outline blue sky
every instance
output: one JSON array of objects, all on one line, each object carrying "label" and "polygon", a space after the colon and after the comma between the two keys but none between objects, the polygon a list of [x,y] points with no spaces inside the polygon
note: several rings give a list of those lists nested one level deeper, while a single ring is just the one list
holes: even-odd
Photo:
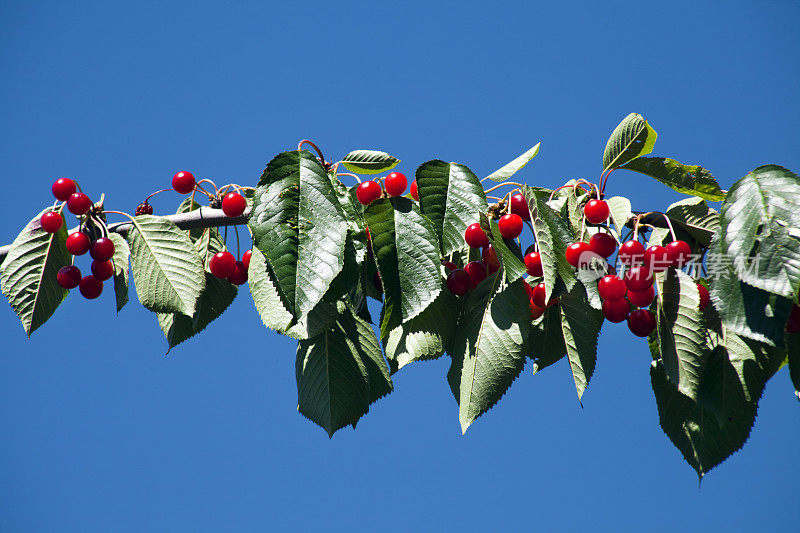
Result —
[{"label": "blue sky", "polygon": [[[7,194],[0,217],[0,240],[6,244],[51,198],[48,187],[56,176],[76,177],[93,196],[105,191],[107,207],[130,211],[150,192],[166,186],[179,168],[226,183],[254,184],[269,158],[307,137],[316,140],[331,159],[355,148],[385,149],[403,160],[399,169],[410,176],[418,164],[434,157],[464,163],[483,176],[541,140],[539,157],[520,174],[530,185],[555,186],[576,177],[597,180],[608,133],[630,111],[644,114],[660,134],[654,152],[708,167],[725,187],[759,164],[777,163],[799,171],[800,2],[581,2],[537,4],[530,2],[272,3],[238,2],[3,2],[0,9],[0,180]],[[115,317],[112,290],[93,302],[71,295],[50,322],[28,340],[9,306],[0,307],[0,531],[34,531],[493,530],[596,531],[796,531],[798,520],[800,412],[785,371],[769,382],[749,444],[697,485],[696,475],[660,430],[649,380],[647,346],[621,326],[605,325],[596,373],[580,407],[566,362],[532,377],[530,364],[498,405],[461,436],[455,402],[446,383],[447,359],[411,365],[395,376],[396,392],[373,406],[356,430],[343,430],[332,438],[297,413],[293,341],[264,330],[246,291],[205,333],[164,355],[167,346],[153,315],[134,302]],[[629,196],[638,210],[661,209],[681,196],[639,175],[616,171],[607,192]],[[157,212],[172,212],[180,198],[162,194],[154,203]]]}]

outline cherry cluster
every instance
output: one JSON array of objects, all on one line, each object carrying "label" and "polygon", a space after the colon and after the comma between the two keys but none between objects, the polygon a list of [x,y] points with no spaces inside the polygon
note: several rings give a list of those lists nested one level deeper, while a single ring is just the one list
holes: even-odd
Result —
[{"label": "cherry cluster", "polygon": [[[386,195],[391,196],[400,196],[404,194],[408,185],[407,179],[405,175],[399,172],[391,172],[385,178],[360,182],[356,189],[356,197],[361,204],[366,206],[372,203],[381,197],[385,191]],[[417,183],[415,179],[411,184],[410,193],[415,200],[419,201]],[[381,182],[384,184],[382,189]]]}]

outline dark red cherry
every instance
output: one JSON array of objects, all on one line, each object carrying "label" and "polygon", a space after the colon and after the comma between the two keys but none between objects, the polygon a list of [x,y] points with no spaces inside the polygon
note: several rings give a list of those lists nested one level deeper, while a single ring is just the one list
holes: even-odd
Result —
[{"label": "dark red cherry", "polygon": [[67,201],[67,207],[70,212],[76,215],[82,215],[88,212],[92,207],[92,203],[88,196],[81,192],[71,194]]},{"label": "dark red cherry", "polygon": [[703,310],[707,307],[710,302],[710,294],[708,290],[703,284],[697,283],[697,287],[699,295],[699,309]]},{"label": "dark red cherry", "polygon": [[628,317],[628,326],[633,334],[639,337],[648,337],[655,329],[656,325],[655,318],[652,312],[646,309],[637,309],[630,313]]},{"label": "dark red cherry", "polygon": [[543,276],[543,268],[541,258],[539,252],[530,252],[525,256],[524,261],[525,266],[528,274],[534,277],[539,277]]},{"label": "dark red cherry", "polygon": [[445,268],[448,273],[453,271],[457,269],[458,268],[455,263],[448,261],[444,260],[446,261],[442,261],[442,264]]},{"label": "dark red cherry", "polygon": [[91,271],[93,276],[98,280],[102,282],[109,279],[113,276],[114,272],[114,267],[112,262],[108,260],[102,261],[94,260],[91,264]]},{"label": "dark red cherry", "polygon": [[458,295],[463,295],[470,289],[470,276],[464,269],[455,269],[448,274],[446,284],[451,293]]},{"label": "dark red cherry", "polygon": [[209,269],[212,275],[218,278],[226,279],[233,274],[236,268],[236,260],[232,254],[227,251],[216,253],[209,261]]},{"label": "dark red cherry", "polygon": [[79,283],[79,291],[86,299],[95,299],[101,295],[103,288],[103,283],[92,275],[88,275],[81,279]]},{"label": "dark red cherry", "polygon": [[551,306],[557,303],[557,298],[551,296],[550,302],[545,302],[546,291],[544,283],[541,283],[533,288],[532,293],[531,299],[533,303],[539,307],[546,308]]},{"label": "dark red cherry", "polygon": [[248,278],[248,272],[242,261],[236,261],[235,264],[233,273],[229,275],[227,279],[231,283],[235,285],[242,285],[247,282]]},{"label": "dark red cherry", "polygon": [[527,221],[531,220],[531,217],[529,209],[528,204],[522,193],[516,193],[511,196],[510,201],[510,209],[511,213],[518,215],[523,221]]},{"label": "dark red cherry", "polygon": [[608,233],[602,232],[598,232],[591,237],[589,241],[589,249],[594,253],[604,258],[610,257],[616,250],[616,240]]},{"label": "dark red cherry", "polygon": [[627,291],[626,283],[616,275],[605,275],[598,283],[598,291],[601,298],[605,300],[615,300],[624,298]]},{"label": "dark red cherry", "polygon": [[66,240],[66,247],[69,253],[76,256],[82,255],[89,251],[90,245],[90,240],[87,234],[77,231],[69,235]]},{"label": "dark red cherry", "polygon": [[58,178],[52,185],[51,189],[54,197],[60,201],[67,201],[71,195],[75,193],[77,189],[75,182],[68,178]]},{"label": "dark red cherry", "polygon": [[481,261],[473,261],[465,265],[464,269],[470,277],[470,288],[472,289],[476,288],[479,284],[487,278],[487,266]]},{"label": "dark red cherry", "polygon": [[634,306],[642,308],[647,307],[653,302],[655,295],[655,289],[652,285],[643,291],[628,291],[627,296],[629,302]]},{"label": "dark red cherry", "polygon": [[629,291],[639,292],[644,291],[651,287],[652,287],[654,280],[651,272],[646,267],[640,266],[634,266],[625,273],[625,283]]},{"label": "dark red cherry", "polygon": [[79,285],[81,278],[81,272],[75,265],[69,265],[61,268],[57,274],[57,281],[60,286],[66,289],[73,289]]},{"label": "dark red cherry", "polygon": [[483,248],[481,256],[483,261],[486,265],[489,271],[489,275],[495,272],[500,269],[500,262],[498,258],[495,250],[491,244],[489,244]]},{"label": "dark red cherry", "polygon": [[629,315],[630,309],[630,305],[626,299],[620,298],[621,299],[607,300],[602,303],[602,311],[605,318],[611,322],[615,323],[619,323],[625,320]]},{"label": "dark red cherry", "polygon": [[666,247],[658,245],[654,245],[647,248],[644,254],[644,266],[648,268],[653,272],[663,272],[667,270],[672,263],[671,257]]},{"label": "dark red cherry", "polygon": [[97,261],[108,261],[113,257],[115,250],[115,246],[112,240],[106,237],[102,237],[91,243],[90,256]]},{"label": "dark red cherry", "polygon": [[676,268],[681,268],[687,264],[690,261],[692,252],[691,248],[685,241],[678,240],[667,243],[666,248],[672,265]]},{"label": "dark red cherry", "polygon": [[252,254],[252,250],[248,250],[242,254],[241,260],[246,269],[249,270],[249,267],[251,259]]},{"label": "dark red cherry", "polygon": [[54,233],[58,232],[61,227],[63,223],[63,219],[60,214],[52,211],[48,211],[41,216],[40,223],[42,228],[45,232],[50,233]]}]

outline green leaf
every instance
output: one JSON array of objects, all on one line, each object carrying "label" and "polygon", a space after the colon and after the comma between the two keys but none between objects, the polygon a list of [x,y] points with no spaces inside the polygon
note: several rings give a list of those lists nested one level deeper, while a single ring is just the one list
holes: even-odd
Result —
[{"label": "green leaf", "polygon": [[534,359],[533,374],[537,373],[543,369],[556,363],[567,355],[567,350],[561,325],[561,311],[559,306],[552,306],[547,309],[540,319],[531,325],[527,351],[528,357]]},{"label": "green leaf", "polygon": [[301,320],[317,305],[343,266],[343,254],[348,226],[339,200],[328,175],[312,154],[304,150],[280,153],[267,165],[256,190],[252,214],[248,222],[253,234],[255,244],[267,259],[284,305],[293,315],[296,320]]},{"label": "green leaf", "polygon": [[435,359],[444,354],[447,346],[455,330],[461,302],[448,290],[442,290],[437,298],[431,305],[416,317],[392,329],[384,339],[384,348],[391,367],[394,372],[414,361]]},{"label": "green leaf", "polygon": [[640,157],[629,162],[621,168],[633,171],[652,177],[676,191],[681,193],[699,197],[709,201],[722,201],[725,197],[725,193],[720,187],[718,182],[708,170],[698,165],[685,165],[673,159],[661,157]]},{"label": "green leaf", "polygon": [[495,274],[471,292],[465,304],[465,309],[452,342],[452,363],[447,376],[451,389],[459,405],[459,417],[463,433],[473,421],[496,404],[523,369],[525,362],[525,351],[530,325],[530,313],[527,296],[521,279],[497,291],[500,276]]},{"label": "green leaf", "polygon": [[[66,224],[63,220],[62,207],[50,208],[45,209],[32,219],[15,239],[5,259],[0,266],[0,281],[3,293],[20,319],[28,336],[48,320],[69,292],[57,284],[56,275],[63,266],[72,265],[72,257],[66,249],[65,243],[67,235]],[[42,230],[40,220],[42,215],[48,211],[54,211],[62,215],[62,225],[58,232],[51,234]]]},{"label": "green leaf", "polygon": [[351,172],[359,174],[376,174],[388,171],[395,167],[400,161],[400,160],[382,151],[368,150],[354,150],[342,158],[342,163],[345,168]]},{"label": "green leaf", "polygon": [[719,213],[709,207],[702,198],[688,198],[672,204],[668,207],[665,213],[669,218],[676,230],[682,229],[705,248],[710,247],[713,236],[719,229]]},{"label": "green leaf", "polygon": [[157,313],[159,325],[167,340],[170,349],[204,330],[211,322],[217,318],[230,306],[237,294],[237,287],[226,280],[220,279],[207,272],[205,272],[205,287],[200,295],[194,315],[190,317],[179,313]]},{"label": "green leaf", "polygon": [[738,335],[775,346],[782,345],[785,326],[791,312],[792,300],[775,295],[754,287],[739,280],[729,260],[717,252],[717,235],[713,242],[707,265],[709,274],[713,276],[713,281],[710,285],[711,299],[725,328]]},{"label": "green leaf", "polygon": [[641,156],[649,154],[652,150],[656,140],[657,134],[642,116],[632,112],[615,128],[608,141],[603,156],[603,168],[604,172],[610,169],[617,168]]},{"label": "green leaf", "polygon": [[733,266],[739,279],[759,289],[789,298],[794,298],[800,289],[800,239],[791,231],[800,232],[800,177],[786,169],[775,165],[766,165],[758,168],[736,182],[731,188],[720,210],[720,225],[717,253],[734,259]]},{"label": "green leaf", "polygon": [[308,339],[299,341],[296,362],[299,412],[323,428],[331,438],[334,432],[348,425],[354,425],[369,409],[369,404],[392,391],[392,383],[378,342],[370,326],[354,314],[352,306],[340,301],[337,305],[337,318],[330,327]]},{"label": "green leaf", "polygon": [[778,370],[786,353],[782,347],[774,347],[735,335],[726,331],[724,335],[724,346],[727,351],[728,360],[734,369],[739,380],[742,393],[747,401],[758,401],[764,390],[767,382]]},{"label": "green leaf", "polygon": [[415,203],[404,197],[378,199],[365,209],[365,218],[372,237],[372,247],[384,288],[384,314],[381,326],[382,337],[386,336],[392,328],[417,316],[435,300],[441,290],[440,256],[436,246],[436,238],[430,221],[420,213]]},{"label": "green leaf", "polygon": [[792,334],[786,336],[786,343],[788,355],[788,364],[790,377],[795,389],[795,394],[800,401],[800,334]]},{"label": "green leaf", "polygon": [[633,216],[631,203],[630,200],[624,197],[617,196],[606,199],[606,202],[610,210],[610,215],[611,221],[616,229],[618,239],[622,238],[625,225]]},{"label": "green leaf", "polygon": [[164,218],[150,215],[140,215],[132,219],[133,226],[127,237],[130,246],[131,260],[131,268],[140,302],[149,310],[162,313],[181,313],[190,317],[194,314],[197,301],[205,285],[205,279],[203,263],[189,237],[173,223]]},{"label": "green leaf", "polygon": [[464,232],[469,225],[479,222],[479,215],[488,211],[487,200],[481,183],[472,171],[464,165],[437,160],[433,160],[422,164],[416,171],[420,210],[433,224],[433,228],[440,242],[442,256],[467,248],[464,238]]},{"label": "green leaf", "polygon": [[504,274],[507,282],[511,283],[526,274],[526,269],[523,262],[514,251],[509,248],[510,243],[514,243],[514,247],[518,249],[514,241],[506,241],[500,232],[498,224],[494,221],[490,222],[486,215],[480,214],[480,224],[492,245],[501,264],[504,270]]},{"label": "green leaf", "polygon": [[601,312],[591,307],[581,284],[576,284],[571,291],[563,295],[560,300],[561,318],[561,328],[579,400],[583,395],[596,366],[597,348],[597,342],[603,321],[603,316]]},{"label": "green leaf", "polygon": [[115,246],[115,251],[112,260],[114,267],[114,274],[113,279],[117,310],[118,313],[129,300],[129,265],[130,249],[127,241],[120,235],[116,233],[109,233],[109,237],[113,242]]},{"label": "green leaf", "polygon": [[541,142],[537,144],[513,160],[497,170],[488,176],[486,178],[496,182],[502,182],[511,178],[514,174],[520,170],[531,160],[538,154]]},{"label": "green leaf", "polygon": [[697,400],[703,368],[707,359],[707,351],[703,316],[699,308],[699,295],[696,283],[684,272],[671,268],[667,272],[655,275],[658,288],[657,326],[660,356],[669,380],[674,384],[679,391],[692,400]]},{"label": "green leaf", "polygon": [[548,301],[560,277],[569,291],[576,283],[575,270],[566,260],[565,255],[566,249],[572,242],[574,237],[566,224],[553,209],[548,206],[544,199],[538,197],[535,190],[525,186],[522,191],[528,203],[532,218],[532,224],[542,260],[544,281],[546,289],[546,297]]}]

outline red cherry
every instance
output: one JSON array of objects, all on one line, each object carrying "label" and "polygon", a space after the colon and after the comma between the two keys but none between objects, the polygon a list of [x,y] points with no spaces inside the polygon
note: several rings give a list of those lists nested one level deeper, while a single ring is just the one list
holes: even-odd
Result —
[{"label": "red cherry", "polygon": [[708,290],[703,284],[697,283],[697,287],[699,295],[699,309],[703,310],[707,307],[710,302],[710,294]]},{"label": "red cherry", "polygon": [[487,266],[481,261],[473,261],[465,265],[464,269],[470,277],[470,288],[472,289],[476,288],[479,284],[487,278]]},{"label": "red cherry", "polygon": [[242,285],[247,282],[248,278],[248,274],[247,269],[244,265],[242,261],[236,261],[233,272],[227,277],[229,282],[235,285]]},{"label": "red cherry", "polygon": [[236,261],[233,255],[227,251],[216,253],[209,261],[209,269],[212,274],[213,275],[218,278],[225,279],[232,275],[236,268]]},{"label": "red cherry", "polygon": [[112,240],[106,237],[101,237],[92,243],[90,250],[90,256],[97,261],[108,261],[113,257],[115,250],[115,246]]},{"label": "red cherry", "polygon": [[615,323],[619,323],[625,320],[629,316],[630,308],[630,304],[623,298],[618,299],[604,301],[602,305],[602,311],[605,318],[611,322]]},{"label": "red cherry", "polygon": [[387,192],[391,196],[399,196],[404,194],[407,186],[407,179],[404,174],[397,172],[390,172],[384,180],[384,186]]},{"label": "red cherry", "polygon": [[672,263],[670,255],[667,249],[663,246],[657,245],[649,246],[644,254],[644,265],[653,272],[663,272],[667,270]]},{"label": "red cherry", "polygon": [[607,204],[604,200],[593,199],[588,201],[584,208],[584,214],[588,222],[595,224],[600,224],[604,222],[609,218],[610,210]]},{"label": "red cherry", "polygon": [[496,272],[501,266],[495,250],[491,244],[489,244],[483,248],[482,253],[482,260],[486,265],[489,271],[489,274]]},{"label": "red cherry", "polygon": [[67,201],[71,195],[75,193],[77,189],[75,182],[68,178],[58,178],[52,185],[51,189],[54,197],[60,201]]},{"label": "red cherry", "polygon": [[518,215],[523,221],[527,221],[531,220],[531,217],[529,209],[528,204],[523,194],[519,193],[511,195],[510,202],[510,209],[511,213]]},{"label": "red cherry", "polygon": [[645,251],[644,246],[638,241],[625,241],[620,247],[618,254],[618,258],[622,263],[631,265],[640,263],[643,260]]},{"label": "red cherry", "polygon": [[66,240],[66,248],[70,254],[77,256],[85,254],[90,249],[90,240],[87,234],[77,231],[69,235]]},{"label": "red cherry", "polygon": [[61,268],[57,274],[57,281],[60,286],[66,289],[73,289],[79,285],[81,278],[81,272],[75,265],[69,265]]},{"label": "red cherry", "polygon": [[626,283],[616,275],[605,275],[598,283],[598,290],[600,297],[604,300],[615,300],[624,298],[627,291]]},{"label": "red cherry", "polygon": [[412,197],[413,198],[417,201],[419,201],[419,197],[418,190],[417,180],[413,180],[411,184],[410,189],[410,193]]},{"label": "red cherry", "polygon": [[539,307],[546,308],[551,306],[557,303],[557,298],[551,296],[550,302],[545,302],[546,289],[544,283],[541,283],[533,288],[531,298],[532,302]]},{"label": "red cherry", "polygon": [[641,308],[648,307],[654,299],[655,295],[655,288],[651,286],[643,291],[628,291],[627,296],[629,302],[633,305]]},{"label": "red cherry", "polygon": [[109,279],[113,276],[114,272],[114,267],[112,262],[108,260],[102,261],[94,260],[91,264],[91,271],[93,276],[98,280],[102,282]]},{"label": "red cherry", "polygon": [[82,278],[79,283],[79,289],[81,294],[88,299],[95,299],[101,295],[103,288],[103,283],[92,275],[89,275]]},{"label": "red cherry", "polygon": [[583,241],[570,244],[565,253],[566,259],[569,264],[576,268],[578,268],[581,264],[582,257],[585,252],[590,252],[589,245]]},{"label": "red cherry", "polygon": [[545,311],[545,308],[540,307],[531,300],[529,305],[530,307],[530,317],[532,321],[537,319],[543,315]]},{"label": "red cherry", "polygon": [[625,283],[629,291],[641,292],[646,290],[653,285],[654,280],[651,272],[646,268],[642,266],[634,266],[627,271],[625,275]]},{"label": "red cherry", "polygon": [[685,241],[677,240],[667,244],[666,247],[672,266],[676,268],[681,268],[687,264],[691,258],[691,248]]},{"label": "red cherry", "polygon": [[249,270],[249,267],[251,259],[252,254],[252,250],[248,250],[242,254],[241,261],[247,270]]},{"label": "red cherry", "polygon": [[786,325],[786,329],[787,333],[794,334],[800,333],[800,306],[796,305],[793,305],[791,313]]},{"label": "red cherry", "polygon": [[470,289],[470,276],[464,269],[455,269],[448,274],[446,284],[451,293],[458,295],[463,295]]},{"label": "red cherry", "polygon": [[647,337],[655,330],[656,326],[655,318],[652,312],[646,309],[637,309],[630,313],[628,317],[628,326],[633,334],[639,337]]},{"label": "red cherry", "polygon": [[137,205],[135,212],[135,216],[144,215],[153,215],[153,207],[146,201]]},{"label": "red cherry", "polygon": [[489,240],[478,222],[467,227],[464,234],[466,243],[472,248],[480,248],[489,244]]},{"label": "red cherry", "polygon": [[543,276],[543,268],[541,258],[539,252],[530,252],[525,256],[524,261],[525,266],[528,274],[534,277],[539,277]]},{"label": "red cherry", "polygon": [[616,240],[609,233],[599,232],[592,236],[589,241],[589,249],[594,253],[604,258],[610,257],[616,251]]},{"label": "red cherry", "polygon": [[40,220],[40,224],[43,230],[48,233],[56,233],[61,227],[63,223],[63,219],[60,214],[52,211],[48,211],[42,215]]},{"label": "red cherry", "polygon": [[71,194],[67,201],[67,207],[70,212],[76,215],[82,215],[88,212],[92,207],[92,203],[88,196],[81,192]]},{"label": "red cherry", "polygon": [[457,266],[453,263],[449,261],[442,261],[442,264],[448,272],[451,272],[457,269]]},{"label": "red cherry", "polygon": [[506,214],[501,217],[498,222],[500,232],[504,239],[515,239],[521,234],[523,227],[523,222],[521,216],[511,213],[513,214]]},{"label": "red cherry", "polygon": [[241,195],[235,192],[230,192],[222,199],[222,210],[227,217],[237,217],[243,214],[247,205],[246,199]]},{"label": "red cherry", "polygon": [[363,205],[369,205],[381,196],[381,187],[376,181],[364,181],[357,186],[356,191],[356,195],[359,202]]},{"label": "red cherry", "polygon": [[191,172],[185,171],[179,171],[172,177],[172,186],[175,191],[181,194],[190,194],[195,187],[195,178]]}]

